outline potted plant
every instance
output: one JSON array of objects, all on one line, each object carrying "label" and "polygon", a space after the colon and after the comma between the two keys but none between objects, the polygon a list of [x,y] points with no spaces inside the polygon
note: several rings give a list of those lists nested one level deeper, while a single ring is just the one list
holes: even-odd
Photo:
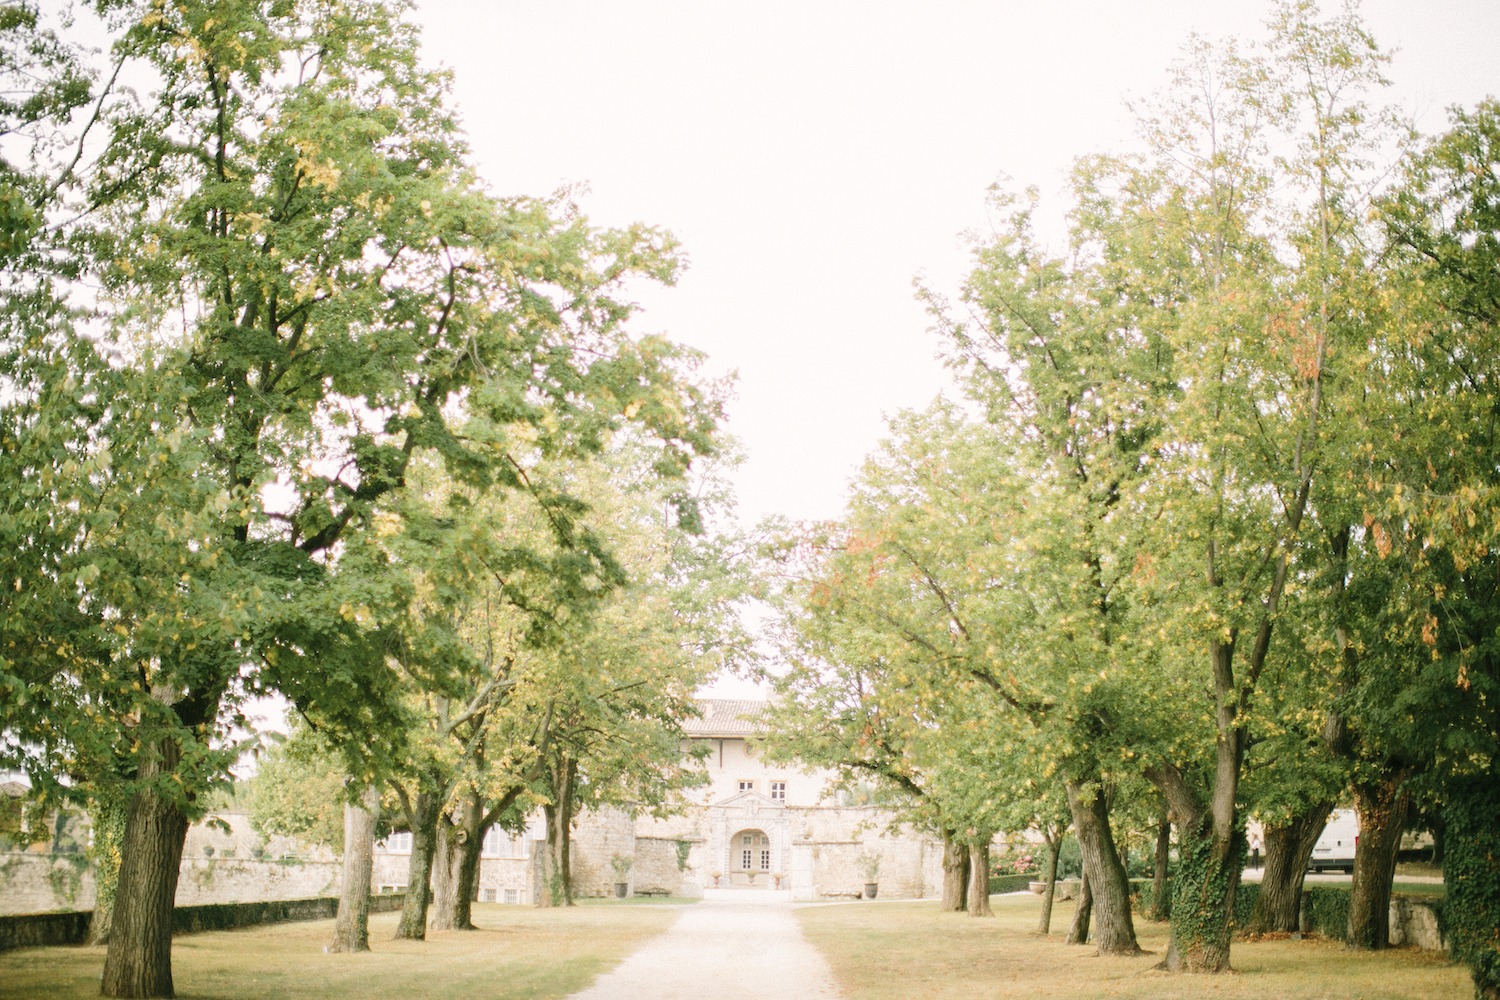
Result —
[{"label": "potted plant", "polygon": [[633,863],[632,857],[615,853],[611,859],[611,865],[616,875],[615,894],[617,898],[626,898],[628,891],[628,875]]},{"label": "potted plant", "polygon": [[878,891],[878,877],[881,861],[880,855],[866,853],[860,856],[860,863],[865,875],[864,894],[867,899],[875,899]]},{"label": "potted plant", "polygon": [[712,871],[711,875],[714,887],[718,887],[720,883],[720,879],[722,878],[722,872],[718,871]]},{"label": "potted plant", "polygon": [[779,890],[782,886],[782,882],[785,877],[783,873],[777,872],[772,874],[772,876],[775,881],[775,887]]}]

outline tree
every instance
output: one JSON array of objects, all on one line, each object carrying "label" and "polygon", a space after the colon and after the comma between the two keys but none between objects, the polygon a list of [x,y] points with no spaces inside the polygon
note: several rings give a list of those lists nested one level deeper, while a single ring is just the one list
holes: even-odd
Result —
[{"label": "tree", "polygon": [[1454,110],[1452,127],[1415,157],[1383,210],[1403,302],[1410,303],[1411,333],[1401,370],[1407,381],[1402,429],[1415,437],[1408,462],[1371,513],[1370,534],[1379,526],[1386,543],[1375,551],[1413,569],[1412,585],[1391,613],[1404,617],[1403,635],[1416,635],[1415,651],[1400,674],[1369,676],[1361,703],[1373,711],[1371,730],[1423,763],[1430,783],[1444,800],[1444,869],[1453,952],[1473,969],[1476,997],[1500,997],[1500,948],[1493,931],[1500,922],[1500,876],[1492,806],[1500,789],[1496,762],[1500,747],[1497,596],[1495,486],[1497,343],[1495,324],[1500,314],[1500,287],[1494,264],[1500,257],[1500,196],[1495,165],[1500,159],[1500,107],[1491,99],[1471,111]]},{"label": "tree", "polygon": [[[116,36],[114,57],[157,83],[147,98],[105,86],[96,116],[67,136],[54,129],[41,145],[101,151],[86,179],[66,172],[55,196],[86,208],[60,234],[79,248],[78,272],[102,284],[93,325],[59,324],[64,344],[95,336],[115,350],[121,393],[86,394],[73,423],[81,440],[62,481],[100,493],[95,503],[60,506],[89,518],[88,531],[66,535],[85,626],[62,632],[41,610],[17,624],[42,637],[72,636],[58,670],[27,669],[25,699],[52,712],[48,728],[17,727],[17,744],[38,748],[32,770],[84,773],[91,789],[116,788],[131,803],[103,993],[116,996],[171,996],[169,920],[182,839],[196,798],[235,754],[222,743],[241,697],[278,689],[326,726],[393,732],[399,715],[383,623],[409,597],[382,583],[383,549],[369,543],[399,503],[413,459],[428,454],[474,490],[524,491],[523,453],[593,453],[621,423],[632,420],[667,442],[661,472],[674,475],[708,445],[716,411],[687,381],[672,344],[626,335],[630,307],[617,290],[635,275],[669,281],[676,263],[670,240],[642,226],[601,234],[563,202],[492,198],[469,173],[439,76],[417,67],[415,31],[383,3],[100,4]],[[47,488],[35,466],[16,476],[23,489]],[[106,749],[128,754],[123,769]]]},{"label": "tree", "polygon": [[246,781],[244,800],[253,828],[264,838],[283,836],[337,850],[345,839],[345,801],[343,769],[334,755],[304,726],[294,725],[290,738],[272,743],[271,747],[259,756],[255,774]]},{"label": "tree", "polygon": [[[1087,739],[1067,706],[1068,675],[1084,645],[1054,642],[1047,626],[1088,617],[1089,585],[1074,571],[1077,550],[1049,519],[1053,492],[1020,474],[1016,457],[989,429],[965,420],[955,408],[940,403],[922,414],[903,414],[892,422],[893,439],[870,458],[854,490],[846,520],[826,543],[788,614],[799,703],[790,724],[813,737],[779,750],[879,775],[915,801],[911,816],[941,831],[955,875],[965,859],[973,882],[966,894],[970,913],[987,913],[987,848],[996,831],[1024,828],[1036,815],[1036,799],[1050,788],[1062,800],[1070,754]],[[1113,871],[1120,890],[1102,917],[1102,950],[1134,948],[1122,869],[1116,857]],[[1105,775],[1095,759],[1096,782],[1079,796],[1080,810],[1103,810]],[[1115,850],[1096,821],[1087,830],[1095,860]],[[816,737],[821,712],[838,721],[833,732]],[[835,691],[844,704],[821,706]],[[944,894],[950,905],[960,893],[952,887]]]}]

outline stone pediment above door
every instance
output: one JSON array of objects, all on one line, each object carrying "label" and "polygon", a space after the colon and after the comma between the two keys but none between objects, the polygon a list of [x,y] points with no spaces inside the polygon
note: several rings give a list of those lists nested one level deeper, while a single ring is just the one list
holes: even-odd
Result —
[{"label": "stone pediment above door", "polygon": [[786,809],[784,802],[775,801],[755,791],[745,791],[713,804],[712,808],[723,811],[730,815],[751,817],[768,812],[780,812]]}]

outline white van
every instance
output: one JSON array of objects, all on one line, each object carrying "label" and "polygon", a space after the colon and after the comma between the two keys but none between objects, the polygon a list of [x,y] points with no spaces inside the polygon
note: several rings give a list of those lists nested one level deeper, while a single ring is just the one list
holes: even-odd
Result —
[{"label": "white van", "polygon": [[1359,830],[1357,815],[1353,809],[1339,809],[1334,811],[1314,847],[1309,866],[1312,871],[1320,873],[1326,870],[1340,870],[1352,873]]}]

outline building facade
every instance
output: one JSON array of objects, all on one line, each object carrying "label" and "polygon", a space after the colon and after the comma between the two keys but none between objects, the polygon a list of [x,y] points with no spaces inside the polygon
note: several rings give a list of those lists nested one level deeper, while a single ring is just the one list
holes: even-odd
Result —
[{"label": "building facade", "polygon": [[[858,896],[867,882],[876,882],[883,897],[920,898],[941,894],[942,845],[934,836],[893,825],[891,815],[873,806],[848,804],[831,793],[831,773],[766,762],[755,750],[767,703],[753,700],[702,700],[702,717],[684,722],[685,752],[701,754],[707,782],[692,794],[683,812],[665,819],[639,817],[614,809],[585,812],[574,825],[571,852],[575,893],[584,896],[612,895],[617,877],[612,862],[617,855],[632,858],[628,879],[632,892],[694,898],[713,892],[751,889],[779,891],[796,900]],[[539,819],[518,837],[492,829],[482,856],[478,893],[480,901],[530,904],[539,881],[539,857],[545,838]],[[378,848],[372,887],[377,891],[404,890],[410,834],[395,834]]]}]

